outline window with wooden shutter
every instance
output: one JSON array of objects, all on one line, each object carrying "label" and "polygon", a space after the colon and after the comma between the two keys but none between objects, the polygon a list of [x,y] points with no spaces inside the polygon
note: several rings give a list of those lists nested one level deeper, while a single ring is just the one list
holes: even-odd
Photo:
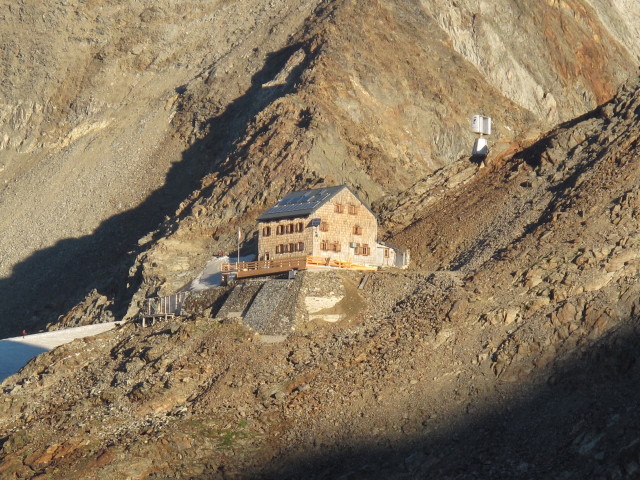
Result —
[{"label": "window with wooden shutter", "polygon": [[305,247],[304,242],[298,242],[298,251],[303,252],[305,248],[303,247]]},{"label": "window with wooden shutter", "polygon": [[276,229],[276,233],[277,235],[281,235],[284,234],[284,229],[285,229],[284,225],[278,225]]},{"label": "window with wooden shutter", "polygon": [[357,206],[353,204],[349,204],[348,208],[349,214],[356,215],[357,213]]},{"label": "window with wooden shutter", "polygon": [[329,227],[328,222],[324,221],[323,220],[320,224],[320,231],[324,232],[328,232],[329,231]]},{"label": "window with wooden shutter", "polygon": [[267,237],[271,235],[271,228],[270,226],[266,226],[264,227],[262,232],[264,237]]},{"label": "window with wooden shutter", "polygon": [[281,245],[276,245],[275,252],[277,254],[281,254],[282,252]]},{"label": "window with wooden shutter", "polygon": [[326,240],[322,240],[320,243],[320,249],[323,251],[327,251],[328,249],[328,242]]},{"label": "window with wooden shutter", "polygon": [[344,205],[340,203],[336,203],[338,204],[335,204],[335,213],[343,213],[344,211]]},{"label": "window with wooden shutter", "polygon": [[355,225],[353,228],[353,234],[356,235],[362,235],[363,230],[361,226],[359,225]]},{"label": "window with wooden shutter", "polygon": [[333,242],[331,245],[331,250],[334,252],[340,252],[341,250],[341,244],[338,242]]},{"label": "window with wooden shutter", "polygon": [[299,232],[303,232],[304,230],[304,223],[302,222],[298,222],[296,225],[296,231]]},{"label": "window with wooden shutter", "polygon": [[362,255],[365,256],[369,256],[370,254],[370,247],[366,244],[362,246]]}]

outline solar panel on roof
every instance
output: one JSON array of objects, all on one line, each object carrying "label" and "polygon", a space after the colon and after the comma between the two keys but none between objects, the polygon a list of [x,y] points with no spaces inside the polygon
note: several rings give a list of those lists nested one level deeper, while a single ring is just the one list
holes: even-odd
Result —
[{"label": "solar panel on roof", "polygon": [[292,192],[262,214],[259,218],[261,220],[283,218],[308,215],[324,204],[330,198],[345,186],[331,187]]},{"label": "solar panel on roof", "polygon": [[297,208],[302,209],[315,208],[322,203],[323,200],[329,196],[329,192],[324,191],[320,192],[309,192],[305,194],[282,199],[280,202],[268,211],[271,213],[286,211],[291,211]]}]

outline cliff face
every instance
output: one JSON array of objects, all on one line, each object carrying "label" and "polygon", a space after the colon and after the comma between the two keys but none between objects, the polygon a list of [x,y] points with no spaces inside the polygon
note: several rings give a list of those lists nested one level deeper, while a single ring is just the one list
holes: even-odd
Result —
[{"label": "cliff face", "polygon": [[439,26],[449,35],[453,49],[476,67],[483,77],[509,99],[551,123],[567,120],[609,99],[631,63],[636,64],[640,52],[637,31],[638,6],[627,2],[606,2],[554,1],[532,2],[487,2],[461,1],[452,6],[447,2],[423,2],[422,6],[437,20]]}]

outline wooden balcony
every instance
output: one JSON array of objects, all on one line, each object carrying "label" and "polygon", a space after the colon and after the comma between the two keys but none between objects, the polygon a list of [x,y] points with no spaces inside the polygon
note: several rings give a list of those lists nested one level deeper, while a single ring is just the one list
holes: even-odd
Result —
[{"label": "wooden balcony", "polygon": [[366,266],[338,260],[333,260],[327,257],[309,256],[302,256],[273,260],[269,260],[223,264],[221,270],[224,281],[228,281],[230,274],[235,273],[237,279],[252,277],[264,276],[287,272],[291,270],[301,270],[331,268],[340,268],[365,271],[376,271],[377,267]]}]

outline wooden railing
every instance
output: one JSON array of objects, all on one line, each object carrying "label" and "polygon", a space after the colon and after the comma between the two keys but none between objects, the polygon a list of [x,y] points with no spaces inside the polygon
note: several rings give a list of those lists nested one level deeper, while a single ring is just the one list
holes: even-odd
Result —
[{"label": "wooden railing", "polygon": [[306,257],[294,257],[278,260],[268,260],[245,262],[223,264],[221,268],[222,272],[238,271],[257,270],[267,268],[271,268],[288,267],[295,268],[306,264]]},{"label": "wooden railing", "polygon": [[306,257],[292,257],[284,259],[244,262],[224,264],[220,267],[224,278],[230,273],[235,272],[238,278],[265,275],[276,273],[285,272],[291,270],[302,270],[306,269]]},{"label": "wooden railing", "polygon": [[295,270],[305,270],[311,268],[324,268],[328,267],[341,268],[366,271],[376,271],[377,267],[355,264],[351,262],[332,259],[328,257],[310,256],[305,256],[301,257],[295,257],[273,260],[266,260],[249,262],[229,263],[221,265],[222,276],[226,281],[233,272],[237,278],[242,278],[273,274]]},{"label": "wooden railing", "polygon": [[160,317],[168,318],[181,314],[182,308],[189,292],[180,292],[173,295],[145,299],[141,314],[143,326],[146,326],[146,319],[152,319]]},{"label": "wooden railing", "polygon": [[181,292],[173,295],[145,299],[144,312],[148,315],[156,315],[179,314],[189,292]]}]

